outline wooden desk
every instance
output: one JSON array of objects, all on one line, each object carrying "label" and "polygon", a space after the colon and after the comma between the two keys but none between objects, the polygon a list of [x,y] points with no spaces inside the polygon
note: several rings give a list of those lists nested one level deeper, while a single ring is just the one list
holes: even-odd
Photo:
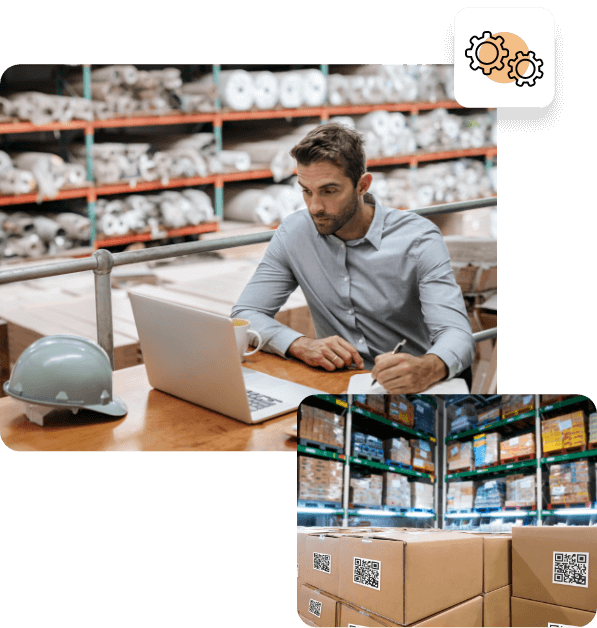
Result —
[{"label": "wooden desk", "polygon": [[[22,403],[10,397],[0,398],[0,436],[5,445],[14,450],[146,450],[162,451],[183,450],[233,451],[296,451],[296,441],[285,434],[285,430],[296,422],[296,411],[255,425],[248,425],[153,389],[148,382],[144,364],[113,372],[114,393],[125,401],[129,412],[124,418],[114,419],[88,411],[81,411],[76,415],[63,411],[54,412],[47,416],[43,428],[31,422],[24,416]],[[323,370],[312,368],[294,359],[287,360],[271,354],[260,352],[248,358],[243,365],[332,394],[340,394],[347,389],[350,376],[361,371],[349,370],[330,373]]]}]

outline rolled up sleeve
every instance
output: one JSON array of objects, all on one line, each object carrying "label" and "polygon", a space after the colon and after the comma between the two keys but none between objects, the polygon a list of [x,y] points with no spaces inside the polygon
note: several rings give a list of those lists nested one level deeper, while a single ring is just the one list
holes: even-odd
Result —
[{"label": "rolled up sleeve", "polygon": [[420,237],[417,248],[417,266],[419,281],[419,292],[423,317],[429,332],[432,345],[427,353],[435,354],[443,360],[449,371],[450,379],[472,364],[475,353],[475,344],[461,289],[455,281],[446,245],[438,229],[433,226]]},{"label": "rolled up sleeve", "polygon": [[289,265],[282,240],[281,233],[276,232],[269,244],[263,259],[253,276],[241,294],[232,311],[232,317],[237,318],[244,318],[250,321],[251,328],[259,332],[264,343],[263,350],[285,357],[286,352],[293,341],[304,335],[291,329],[275,320],[275,316],[297,287],[298,283]]}]

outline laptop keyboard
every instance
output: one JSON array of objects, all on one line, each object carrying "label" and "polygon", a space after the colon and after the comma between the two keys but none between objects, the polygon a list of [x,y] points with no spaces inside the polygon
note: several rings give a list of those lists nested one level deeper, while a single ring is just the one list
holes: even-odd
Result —
[{"label": "laptop keyboard", "polygon": [[282,402],[281,400],[275,399],[257,392],[255,391],[247,390],[247,395],[250,408],[251,411],[255,411],[269,407]]}]

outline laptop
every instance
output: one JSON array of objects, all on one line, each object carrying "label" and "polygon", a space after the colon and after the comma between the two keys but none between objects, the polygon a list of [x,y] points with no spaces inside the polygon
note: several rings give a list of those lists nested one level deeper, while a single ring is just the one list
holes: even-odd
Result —
[{"label": "laptop", "polygon": [[129,292],[129,294],[149,383],[153,388],[249,424],[257,423],[297,409],[301,402],[309,395],[322,394],[319,390],[281,379],[241,366],[232,322],[230,318],[199,309],[192,304],[193,297],[144,287]]}]

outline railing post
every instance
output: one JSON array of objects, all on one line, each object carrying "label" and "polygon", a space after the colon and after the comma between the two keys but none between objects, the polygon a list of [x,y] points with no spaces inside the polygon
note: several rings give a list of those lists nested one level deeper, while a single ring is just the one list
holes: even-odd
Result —
[{"label": "railing post", "polygon": [[95,279],[95,292],[96,314],[98,344],[105,350],[110,359],[112,370],[115,370],[114,355],[113,321],[112,316],[111,289],[111,271],[114,265],[114,259],[111,253],[105,249],[98,249],[93,255],[97,261],[97,267],[94,271]]}]

